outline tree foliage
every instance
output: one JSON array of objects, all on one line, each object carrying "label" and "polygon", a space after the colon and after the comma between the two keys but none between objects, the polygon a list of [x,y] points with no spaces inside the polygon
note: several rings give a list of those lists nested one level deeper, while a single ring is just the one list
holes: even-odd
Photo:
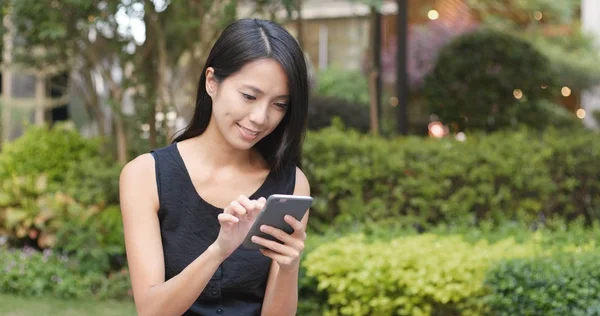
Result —
[{"label": "tree foliage", "polygon": [[466,0],[472,10],[482,21],[492,24],[496,27],[502,26],[508,28],[528,26],[539,26],[540,22],[535,17],[536,12],[542,13],[542,17],[543,23],[562,24],[569,24],[574,22],[577,18],[578,10],[581,4],[581,0],[564,0],[560,1],[550,0]]},{"label": "tree foliage", "polygon": [[[171,112],[187,114],[185,110],[193,107],[193,92],[197,78],[210,48],[223,28],[236,18],[238,1],[169,1],[133,0],[112,1],[98,0],[59,0],[47,1],[27,0],[6,1],[2,4],[11,14],[16,35],[14,61],[32,69],[44,70],[56,68],[71,72],[72,85],[84,101],[92,119],[104,135],[104,128],[113,124],[119,160],[126,161],[130,141],[140,141],[140,126],[146,124],[150,126],[149,145],[139,149],[144,151],[165,141],[173,131],[173,121],[155,120],[157,112]],[[123,108],[128,103],[130,108]]]},{"label": "tree foliage", "polygon": [[511,33],[532,43],[544,56],[550,60],[550,65],[556,73],[561,74],[561,83],[576,90],[588,88],[600,84],[600,55],[590,35],[582,31],[579,19],[580,0],[566,0],[562,1],[546,0],[505,0],[501,1],[489,0],[468,0],[469,5],[476,16],[483,22],[485,26]]}]

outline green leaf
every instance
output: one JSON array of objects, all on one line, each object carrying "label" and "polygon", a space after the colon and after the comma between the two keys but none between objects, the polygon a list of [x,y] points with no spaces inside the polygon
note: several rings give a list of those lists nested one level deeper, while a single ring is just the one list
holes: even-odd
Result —
[{"label": "green leaf", "polygon": [[25,209],[13,208],[8,208],[4,210],[5,214],[5,220],[4,227],[5,227],[9,229],[13,229],[22,222],[22,221],[26,219],[28,215],[28,211],[24,210]]}]

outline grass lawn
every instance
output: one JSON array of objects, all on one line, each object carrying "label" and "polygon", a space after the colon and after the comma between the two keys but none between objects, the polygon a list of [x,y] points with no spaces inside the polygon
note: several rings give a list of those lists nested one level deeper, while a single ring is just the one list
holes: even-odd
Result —
[{"label": "grass lawn", "polygon": [[30,316],[45,315],[70,316],[83,315],[96,316],[105,315],[109,316],[126,315],[136,315],[134,306],[132,302],[119,302],[105,301],[101,302],[95,301],[77,301],[63,300],[52,298],[28,298],[4,294],[0,294],[0,315],[9,316]]}]

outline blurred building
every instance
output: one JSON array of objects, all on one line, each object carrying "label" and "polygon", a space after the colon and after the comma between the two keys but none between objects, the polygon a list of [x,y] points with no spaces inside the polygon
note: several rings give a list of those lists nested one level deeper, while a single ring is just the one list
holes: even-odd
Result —
[{"label": "blurred building", "polygon": [[[296,20],[296,14],[285,22],[285,26],[297,37],[301,34],[301,41],[312,63],[319,69],[331,67],[353,70],[365,70],[368,62],[370,35],[370,23],[371,7],[358,1],[332,0],[302,0],[301,23]],[[466,0],[407,0],[409,9],[408,16],[409,41],[408,54],[409,81],[411,88],[418,87],[432,62],[427,55],[433,48],[440,47],[456,36],[477,26],[479,22],[477,16],[471,12]],[[386,68],[395,67],[396,21],[397,6],[395,0],[384,0],[380,11],[382,15],[381,22],[382,36],[381,41],[383,80],[386,89],[394,91],[395,71]],[[582,92],[574,91],[565,86],[561,102],[566,108],[575,113],[590,127],[596,126],[595,121],[590,113],[600,110],[600,88]],[[596,35],[600,50],[600,10],[600,0],[581,0],[581,25],[584,30]],[[545,32],[548,36],[559,36],[568,35],[574,27],[579,27],[578,22],[568,25],[546,27]],[[425,36],[418,31],[421,26],[426,26],[434,31]],[[413,108],[411,120],[424,114]]]},{"label": "blurred building", "polygon": [[[312,63],[322,69],[329,67],[338,67],[355,70],[361,69],[369,47],[370,22],[371,8],[366,4],[356,1],[334,0],[304,0],[302,12],[302,40],[305,49],[311,58]],[[440,23],[460,29],[469,26],[473,21],[466,3],[462,0],[408,0],[409,11],[408,16],[410,26],[421,25],[436,20]],[[396,31],[396,18],[397,8],[395,0],[384,0],[380,10],[382,17],[382,51],[389,50],[395,43]],[[298,37],[298,25],[294,18],[284,23],[291,33]]]},{"label": "blurred building", "polygon": [[68,106],[71,94],[68,92],[69,82],[68,70],[57,67],[46,67],[42,69],[35,69],[26,67],[13,61],[13,42],[20,40],[12,31],[10,17],[6,15],[2,18],[4,25],[8,31],[4,34],[2,41],[2,62],[0,76],[0,108],[2,113],[1,130],[3,140],[13,139],[21,135],[26,124],[40,124],[57,122],[69,119],[69,113]]},{"label": "blurred building", "polygon": [[[583,29],[595,35],[595,45],[600,48],[600,18],[600,1],[596,0],[582,0],[581,15],[581,20]],[[581,108],[586,112],[579,112],[584,115],[583,121],[586,125],[591,127],[600,128],[597,121],[594,118],[592,114],[596,111],[600,111],[600,86],[581,93]]]}]

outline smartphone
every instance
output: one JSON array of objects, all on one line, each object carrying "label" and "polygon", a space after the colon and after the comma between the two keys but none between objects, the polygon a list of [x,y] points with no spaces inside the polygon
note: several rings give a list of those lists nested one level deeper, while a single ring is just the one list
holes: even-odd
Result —
[{"label": "smartphone", "polygon": [[270,234],[264,233],[260,230],[261,225],[267,225],[281,230],[289,234],[293,233],[293,229],[284,219],[285,215],[289,215],[300,221],[313,203],[313,198],[309,196],[286,195],[280,194],[275,194],[268,197],[264,207],[257,216],[253,225],[250,229],[242,244],[245,249],[260,249],[264,247],[255,243],[250,239],[254,236],[258,236],[270,240],[283,243]]}]

